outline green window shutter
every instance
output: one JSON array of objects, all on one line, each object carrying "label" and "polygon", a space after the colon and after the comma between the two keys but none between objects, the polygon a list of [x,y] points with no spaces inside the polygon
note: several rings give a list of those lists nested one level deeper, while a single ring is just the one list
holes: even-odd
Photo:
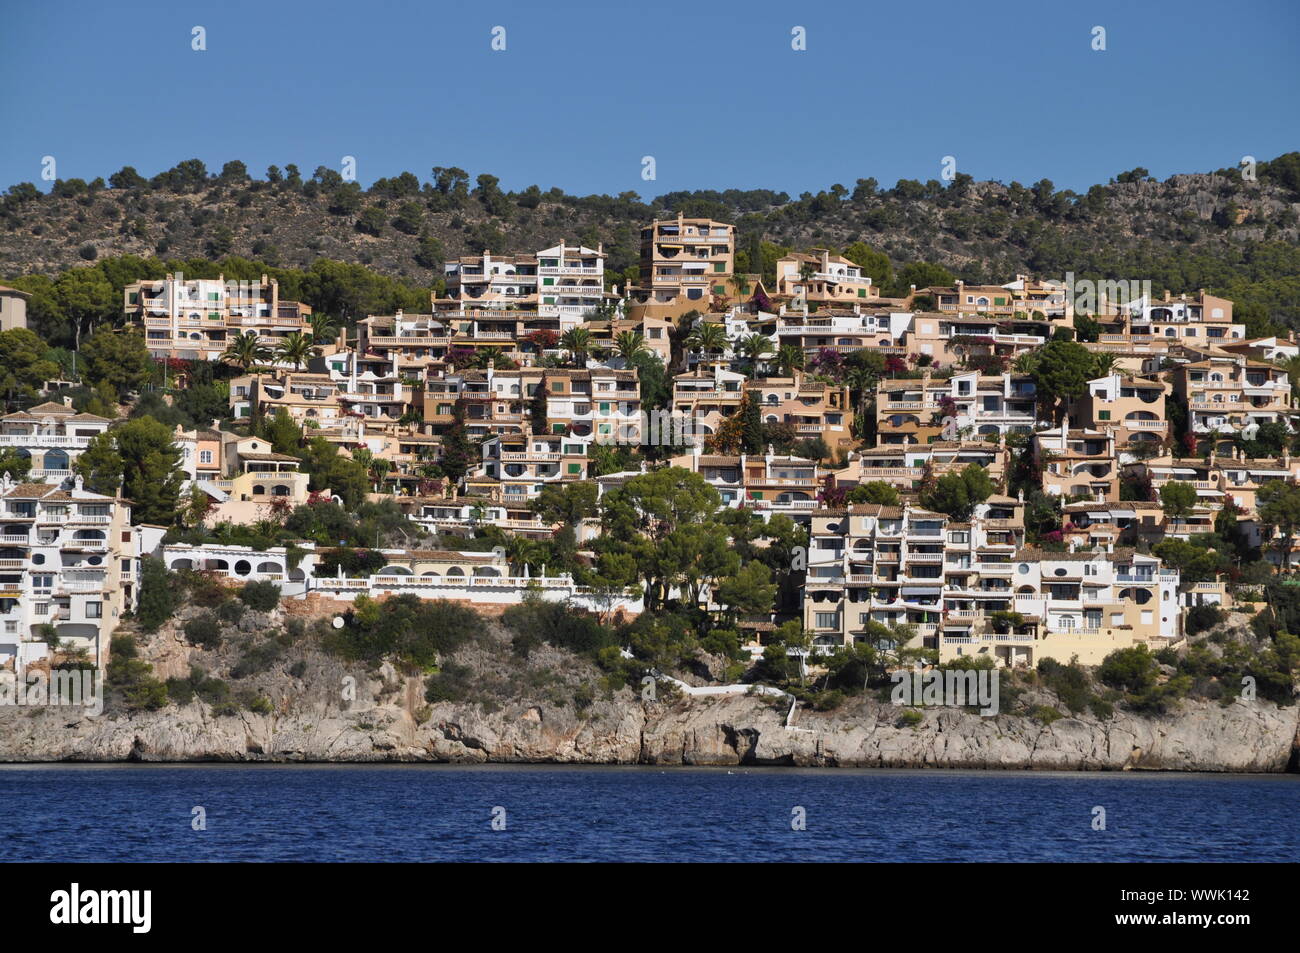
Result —
[{"label": "green window shutter", "polygon": [[568,474],[580,474],[581,470],[581,464],[575,463],[570,463],[568,466]]},{"label": "green window shutter", "polygon": [[764,495],[762,491],[751,491],[751,499],[756,500],[764,500]]},{"label": "green window shutter", "polygon": [[610,404],[607,402],[601,402],[599,406],[600,406],[600,414],[608,414],[610,411]]},{"label": "green window shutter", "polygon": [[1000,297],[995,297],[994,302],[995,306],[1002,306],[1007,303],[1007,299]]},{"label": "green window shutter", "polygon": [[546,296],[542,299],[544,304],[555,304],[556,300],[554,296]]},{"label": "green window shutter", "polygon": [[725,285],[714,285],[713,288],[713,293],[719,295],[724,295],[726,291]]},{"label": "green window shutter", "polygon": [[866,289],[858,289],[857,292],[858,297],[862,298],[866,298]]},{"label": "green window shutter", "polygon": [[713,266],[715,273],[723,273],[725,266],[725,262],[715,262]]},{"label": "green window shutter", "polygon": [[554,279],[550,277],[544,277],[543,280],[543,285],[548,286],[554,285]]},{"label": "green window shutter", "polygon": [[139,299],[138,293],[130,293],[129,298],[129,302],[132,304],[137,304]]},{"label": "green window shutter", "polygon": [[1098,414],[1100,420],[1111,420],[1111,411],[1099,411]]}]

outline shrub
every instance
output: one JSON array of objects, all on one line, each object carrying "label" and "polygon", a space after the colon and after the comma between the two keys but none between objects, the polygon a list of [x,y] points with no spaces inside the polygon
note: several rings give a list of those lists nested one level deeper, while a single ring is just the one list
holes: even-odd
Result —
[{"label": "shrub", "polygon": [[282,650],[276,642],[268,641],[248,649],[230,671],[231,678],[239,679],[269,671],[282,654]]},{"label": "shrub", "polygon": [[1190,636],[1195,635],[1212,628],[1222,622],[1224,618],[1224,612],[1216,605],[1199,605],[1191,608],[1187,613],[1185,624],[1186,634]]},{"label": "shrub", "polygon": [[246,607],[243,603],[236,600],[230,600],[219,607],[216,614],[218,619],[224,623],[233,625],[238,623],[243,616]]},{"label": "shrub", "polygon": [[1119,649],[1107,655],[1097,670],[1097,677],[1102,683],[1114,688],[1134,694],[1148,691],[1156,685],[1157,663],[1144,644],[1140,644],[1129,648]]},{"label": "shrub", "polygon": [[190,601],[197,605],[207,608],[214,608],[231,599],[231,592],[223,583],[220,578],[209,572],[203,571],[184,571],[180,575],[189,593]]},{"label": "shrub", "polygon": [[252,581],[245,584],[238,595],[245,605],[257,611],[270,611],[276,608],[279,603],[281,591],[278,585],[270,581]]},{"label": "shrub", "polygon": [[903,710],[899,715],[895,723],[896,727],[909,727],[916,728],[923,720],[923,713],[917,710],[908,708]]},{"label": "shrub", "polygon": [[463,701],[467,699],[472,683],[471,679],[472,673],[470,667],[451,662],[443,665],[441,671],[430,676],[426,681],[425,700],[431,703]]},{"label": "shrub", "polygon": [[517,653],[526,656],[533,647],[545,643],[579,653],[593,653],[615,642],[613,631],[601,624],[595,616],[561,603],[533,601],[509,608],[502,614],[502,622],[514,634],[512,642]]},{"label": "shrub", "polygon": [[391,655],[398,663],[427,671],[435,666],[440,655],[453,651],[481,627],[481,620],[473,610],[444,600],[423,601],[413,594],[402,594],[379,603],[364,596],[357,599],[352,610],[345,615],[345,626],[338,630],[329,629],[321,642],[325,650],[351,660],[377,661]]},{"label": "shrub", "polygon": [[178,575],[168,570],[162,560],[155,557],[144,556],[141,563],[141,580],[136,618],[141,628],[148,632],[155,631],[173,616],[181,601],[182,591]]},{"label": "shrub", "polygon": [[222,628],[216,617],[211,613],[205,613],[189,620],[184,626],[184,633],[189,642],[207,649],[214,649],[219,647],[222,641]]}]

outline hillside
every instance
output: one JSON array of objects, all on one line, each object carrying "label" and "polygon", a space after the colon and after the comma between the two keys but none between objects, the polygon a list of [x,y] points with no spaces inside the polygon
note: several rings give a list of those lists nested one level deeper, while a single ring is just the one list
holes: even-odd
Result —
[{"label": "hillside", "polygon": [[500,253],[530,252],[564,238],[605,246],[609,268],[623,281],[635,275],[639,227],[667,211],[706,215],[739,224],[740,268],[767,272],[780,249],[865,243],[891,260],[868,267],[887,290],[927,273],[902,270],[908,263],[933,262],[966,281],[1004,281],[1019,272],[1151,280],[1156,290],[1209,288],[1237,299],[1249,317],[1294,323],[1300,313],[1300,152],[1259,164],[1257,181],[1244,181],[1237,168],[1154,180],[1139,168],[1081,194],[1056,190],[1047,179],[1030,186],[975,181],[961,174],[950,184],[904,180],[884,190],[871,178],[794,198],[767,190],[671,193],[646,202],[630,191],[619,196],[569,196],[557,189],[502,192],[495,177],[436,167],[430,182],[408,172],[365,189],[322,167],[310,178],[273,167],[263,179],[250,178],[242,162],[230,162],[216,175],[194,159],[147,180],[128,167],[104,180],[58,180],[46,195],[27,182],[11,187],[0,204],[0,277],[48,274],[123,254],[174,260],[236,256],[286,268],[305,268],[320,257],[359,264],[417,287],[435,282],[445,259],[486,249]]}]

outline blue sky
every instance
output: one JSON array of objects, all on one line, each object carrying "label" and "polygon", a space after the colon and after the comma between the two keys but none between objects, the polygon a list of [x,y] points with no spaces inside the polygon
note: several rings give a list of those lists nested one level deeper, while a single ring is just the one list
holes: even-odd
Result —
[{"label": "blue sky", "polygon": [[[295,162],[305,173],[355,155],[361,182],[410,170],[426,180],[436,164],[496,174],[506,189],[558,186],[571,193],[636,191],[644,198],[684,188],[770,188],[796,194],[872,176],[888,187],[899,178],[937,179],[946,154],[975,178],[1030,183],[1044,177],[1078,190],[1141,164],[1158,177],[1235,165],[1247,153],[1261,160],[1300,147],[1300,4],[1293,0],[1122,0],[1061,0],[745,3],[658,0],[595,2],[256,2],[219,0],[115,3],[47,1],[12,5],[0,29],[0,187],[39,179],[42,156],[56,157],[58,176],[90,179],[132,164],[146,177],[194,156],[214,170],[238,157],[259,177],[268,165]],[[191,27],[206,27],[207,51],[191,50]],[[506,51],[490,50],[492,27],[506,27]],[[1091,50],[1091,30],[1106,27],[1107,51]],[[641,180],[643,155],[656,158],[657,180]],[[806,28],[807,50],[790,49],[794,26]]]}]

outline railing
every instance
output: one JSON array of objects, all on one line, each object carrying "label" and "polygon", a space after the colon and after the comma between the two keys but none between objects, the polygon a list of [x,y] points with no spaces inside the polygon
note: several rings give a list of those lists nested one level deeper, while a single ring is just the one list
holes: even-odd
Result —
[{"label": "railing", "polygon": [[36,434],[1,434],[0,439],[0,446],[17,447],[69,447],[83,449],[88,446],[91,436]]}]

